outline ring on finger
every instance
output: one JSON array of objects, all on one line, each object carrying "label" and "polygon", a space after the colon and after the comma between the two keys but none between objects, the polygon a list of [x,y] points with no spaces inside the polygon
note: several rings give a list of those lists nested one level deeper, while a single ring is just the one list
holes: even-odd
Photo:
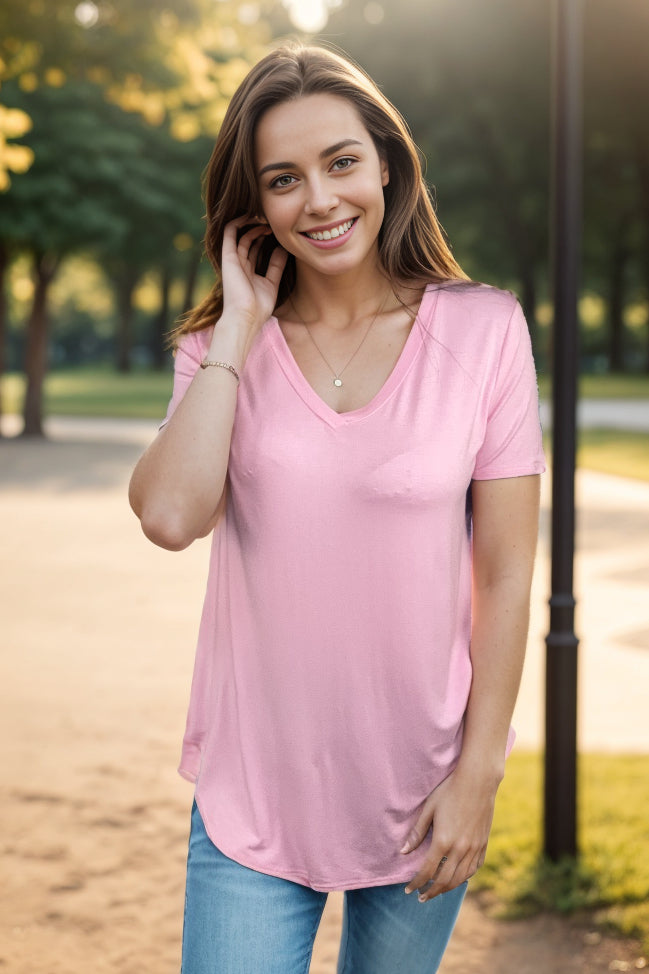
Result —
[{"label": "ring on finger", "polygon": [[433,880],[436,879],[440,872],[444,866],[448,861],[448,856],[443,856],[440,860],[438,864],[437,868],[433,876]]}]

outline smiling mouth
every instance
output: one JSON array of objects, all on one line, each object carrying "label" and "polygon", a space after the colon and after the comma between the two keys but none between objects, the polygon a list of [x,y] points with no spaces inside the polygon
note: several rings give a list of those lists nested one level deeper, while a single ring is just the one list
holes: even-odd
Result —
[{"label": "smiling mouth", "polygon": [[358,218],[353,218],[327,230],[308,232],[303,232],[303,235],[313,240],[322,241],[335,239],[349,231]]}]

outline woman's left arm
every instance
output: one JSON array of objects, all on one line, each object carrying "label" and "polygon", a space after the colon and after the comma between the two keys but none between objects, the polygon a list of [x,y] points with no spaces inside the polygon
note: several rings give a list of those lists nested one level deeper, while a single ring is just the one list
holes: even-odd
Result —
[{"label": "woman's left arm", "polygon": [[497,790],[503,776],[508,732],[521,677],[528,629],[530,592],[538,528],[540,477],[536,475],[496,480],[477,480],[472,482],[473,530],[473,584],[471,654],[473,677],[465,718],[462,751],[456,768],[428,797],[402,851],[408,853],[421,844],[432,823],[432,839],[426,861],[405,889],[407,893],[419,889],[422,901],[459,885],[476,872],[484,861]]}]

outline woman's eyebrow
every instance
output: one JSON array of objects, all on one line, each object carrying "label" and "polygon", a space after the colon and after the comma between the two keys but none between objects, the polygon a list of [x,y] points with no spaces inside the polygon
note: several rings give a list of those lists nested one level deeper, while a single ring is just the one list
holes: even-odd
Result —
[{"label": "woman's eyebrow", "polygon": [[[323,159],[341,150],[350,145],[363,145],[359,140],[351,139],[345,139],[323,150],[319,154],[319,158]],[[260,177],[266,172],[275,170],[296,168],[296,163],[289,161],[284,161],[266,165],[257,173]]]}]

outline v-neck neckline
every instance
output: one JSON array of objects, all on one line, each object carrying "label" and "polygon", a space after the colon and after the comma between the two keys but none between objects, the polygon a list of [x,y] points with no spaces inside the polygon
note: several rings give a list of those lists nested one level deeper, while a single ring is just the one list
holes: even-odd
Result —
[{"label": "v-neck neckline", "polygon": [[326,403],[309,382],[299,367],[282,331],[277,316],[271,316],[266,325],[266,334],[288,380],[298,394],[309,408],[332,427],[337,427],[361,420],[372,413],[384,403],[401,382],[417,354],[423,341],[421,324],[424,317],[431,317],[436,305],[439,289],[426,287],[416,315],[402,349],[392,370],[379,390],[365,405],[352,410],[338,412]]}]

